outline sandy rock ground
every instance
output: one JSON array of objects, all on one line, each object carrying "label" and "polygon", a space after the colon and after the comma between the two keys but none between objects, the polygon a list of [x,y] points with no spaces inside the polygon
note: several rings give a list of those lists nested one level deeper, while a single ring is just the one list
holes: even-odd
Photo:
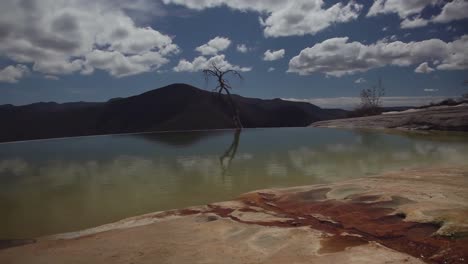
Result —
[{"label": "sandy rock ground", "polygon": [[375,116],[352,118],[340,119],[316,122],[310,125],[313,127],[346,128],[370,128],[375,129],[394,128],[408,130],[439,130],[462,131],[468,131],[468,105],[465,104],[457,106],[446,106],[432,107],[425,109],[415,109],[399,112],[394,112]]},{"label": "sandy rock ground", "polygon": [[82,231],[38,238],[35,243],[0,250],[0,263],[314,263],[467,263],[468,256],[468,168],[434,168],[428,169],[404,170],[377,176],[323,185],[303,186],[294,188],[261,190],[245,194],[235,200],[184,209],[149,214],[122,220],[118,222]]}]

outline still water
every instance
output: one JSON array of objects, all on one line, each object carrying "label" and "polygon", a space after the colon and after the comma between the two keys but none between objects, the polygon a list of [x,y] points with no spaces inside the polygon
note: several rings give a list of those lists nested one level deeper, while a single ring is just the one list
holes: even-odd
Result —
[{"label": "still water", "polygon": [[145,213],[202,204],[231,199],[242,193],[257,189],[332,182],[351,178],[364,177],[386,171],[417,167],[465,165],[468,159],[468,134],[388,134],[377,132],[315,128],[276,128],[272,129],[247,129],[239,133],[231,130],[169,133],[154,133],[73,138],[0,144],[0,239],[28,238],[83,229]]}]

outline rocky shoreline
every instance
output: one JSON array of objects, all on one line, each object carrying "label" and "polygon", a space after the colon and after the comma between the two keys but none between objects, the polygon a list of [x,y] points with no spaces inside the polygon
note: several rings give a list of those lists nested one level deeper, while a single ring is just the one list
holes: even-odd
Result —
[{"label": "rocky shoreline", "polygon": [[336,183],[281,189],[260,190],[245,194],[232,201],[144,215],[81,231],[39,238],[35,243],[0,250],[0,263],[287,263],[466,263],[468,256],[468,168],[430,168],[398,171],[377,176],[350,180]]},{"label": "rocky shoreline", "polygon": [[313,127],[341,128],[350,128],[391,129],[414,130],[430,130],[453,131],[468,131],[468,104],[462,104],[455,106],[439,106],[420,109],[414,109],[398,112],[390,112],[375,116],[340,119],[316,122],[310,125]]}]

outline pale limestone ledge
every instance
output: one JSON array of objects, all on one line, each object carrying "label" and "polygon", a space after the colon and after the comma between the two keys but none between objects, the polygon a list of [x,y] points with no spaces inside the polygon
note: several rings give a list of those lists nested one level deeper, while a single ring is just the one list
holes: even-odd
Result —
[{"label": "pale limestone ledge", "polygon": [[468,131],[468,103],[456,106],[452,106],[432,107],[424,109],[416,109],[398,112],[392,112],[374,116],[338,119],[334,120],[321,121],[313,123],[309,126],[315,127],[338,128],[347,128],[352,129],[357,128],[380,129],[420,130],[438,130],[461,131]]},{"label": "pale limestone ledge", "polygon": [[[81,231],[39,238],[37,243],[0,251],[0,263],[257,263],[424,263],[420,259],[394,250],[375,242],[334,244],[330,246],[324,242],[333,234],[306,226],[280,226],[291,221],[290,217],[281,214],[274,210],[274,204],[262,206],[246,205],[244,199],[260,194],[265,195],[287,196],[298,193],[329,188],[322,199],[349,202],[352,196],[376,196],[375,201],[392,201],[393,197],[400,197],[412,201],[392,204],[397,213],[404,213],[407,217],[403,220],[427,223],[438,222],[442,224],[437,233],[444,235],[468,232],[468,168],[441,168],[437,169],[408,170],[389,173],[376,177],[357,179],[326,185],[303,186],[294,188],[262,190],[245,194],[238,200],[218,203],[181,210],[153,213],[126,219],[113,223]],[[318,212],[310,215],[318,220],[332,224],[337,224],[334,219]],[[351,237],[362,237],[356,233],[341,232],[341,236]],[[222,208],[232,210],[227,217],[220,213]]]}]

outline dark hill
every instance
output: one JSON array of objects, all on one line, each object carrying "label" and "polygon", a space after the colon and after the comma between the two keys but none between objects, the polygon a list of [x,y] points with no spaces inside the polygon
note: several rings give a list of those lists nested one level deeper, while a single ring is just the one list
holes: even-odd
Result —
[{"label": "dark hill", "polygon": [[[2,126],[0,133],[0,141],[11,141],[46,138],[136,132],[174,130],[218,129],[233,127],[231,115],[226,103],[227,98],[221,101],[217,94],[199,89],[186,84],[174,84],[154,90],[139,95],[126,98],[116,98],[103,103],[87,103],[83,102],[59,104],[55,103],[38,103],[22,106],[0,105],[0,122]],[[346,115],[345,110],[322,109],[309,103],[285,101],[280,99],[266,100],[246,98],[234,94],[233,98],[240,109],[240,115],[244,127],[281,127],[306,126],[316,121],[340,118]]]}]

